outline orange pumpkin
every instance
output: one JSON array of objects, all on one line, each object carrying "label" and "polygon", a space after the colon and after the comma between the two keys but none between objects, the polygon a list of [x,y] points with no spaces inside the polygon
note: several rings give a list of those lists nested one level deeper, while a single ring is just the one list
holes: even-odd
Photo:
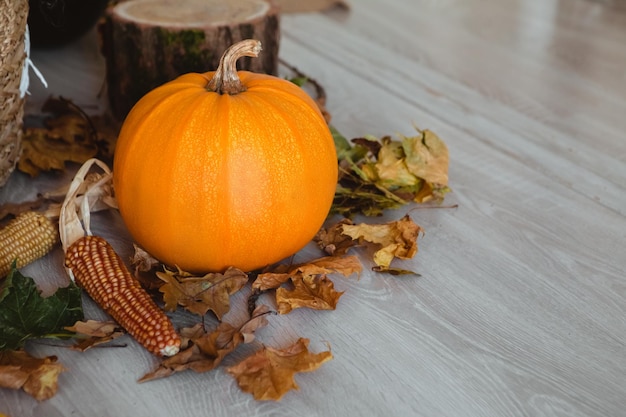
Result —
[{"label": "orange pumpkin", "polygon": [[337,160],[332,135],[317,105],[303,90],[290,82],[273,76],[235,70],[236,60],[243,56],[257,56],[261,46],[258,41],[248,40],[234,45],[225,52],[217,71],[200,74],[186,74],[149,92],[133,108],[124,122],[115,151],[114,164],[114,186],[121,215],[130,233],[137,243],[162,262],[192,272],[220,271],[232,266],[248,271],[268,265],[290,256],[302,248],[312,239],[323,223],[331,206],[337,182]]}]

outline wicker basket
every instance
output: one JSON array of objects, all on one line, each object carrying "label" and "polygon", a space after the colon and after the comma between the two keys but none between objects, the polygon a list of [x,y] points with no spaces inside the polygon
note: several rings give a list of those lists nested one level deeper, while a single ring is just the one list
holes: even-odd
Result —
[{"label": "wicker basket", "polygon": [[25,38],[28,10],[28,0],[0,0],[0,114],[0,187],[4,185],[15,167],[21,152],[21,143],[23,122],[24,100],[20,92],[20,84],[24,65],[26,65]]}]

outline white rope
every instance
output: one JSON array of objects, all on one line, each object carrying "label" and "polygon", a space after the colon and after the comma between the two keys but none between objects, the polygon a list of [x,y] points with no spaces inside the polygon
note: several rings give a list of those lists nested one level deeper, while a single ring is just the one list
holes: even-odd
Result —
[{"label": "white rope", "polygon": [[34,64],[30,58],[30,38],[28,25],[27,24],[25,35],[25,45],[26,59],[22,71],[19,90],[20,90],[20,98],[24,98],[25,94],[30,94],[28,90],[29,84],[30,83],[29,76],[29,69],[33,68],[32,69],[35,74],[40,81],[46,89],[48,85],[43,75]]}]

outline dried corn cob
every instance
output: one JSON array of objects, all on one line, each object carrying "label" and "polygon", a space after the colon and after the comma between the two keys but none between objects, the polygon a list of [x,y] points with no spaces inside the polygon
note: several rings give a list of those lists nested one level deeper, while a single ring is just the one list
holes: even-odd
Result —
[{"label": "dried corn cob", "polygon": [[172,356],[179,351],[181,341],[168,318],[147,293],[133,277],[121,259],[106,240],[97,236],[85,236],[72,243],[66,250],[65,265],[72,273],[78,285],[84,288],[91,297],[104,309],[141,344],[154,354],[166,356]]},{"label": "dried corn cob", "polygon": [[7,226],[0,231],[0,277],[6,276],[9,272],[13,261],[17,260],[16,264],[18,268],[26,265],[46,255],[54,246],[58,241],[57,227],[49,218],[40,213],[32,211],[28,211],[21,214],[7,224]]}]

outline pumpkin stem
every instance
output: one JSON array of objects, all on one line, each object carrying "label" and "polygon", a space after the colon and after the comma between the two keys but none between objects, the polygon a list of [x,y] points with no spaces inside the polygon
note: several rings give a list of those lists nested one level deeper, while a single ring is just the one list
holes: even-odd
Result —
[{"label": "pumpkin stem", "polygon": [[228,94],[232,95],[240,93],[247,89],[241,82],[236,70],[236,63],[239,58],[246,56],[253,57],[257,57],[262,48],[260,41],[252,39],[247,39],[234,44],[227,49],[222,56],[218,68],[213,77],[207,85],[207,89],[222,94]]}]

